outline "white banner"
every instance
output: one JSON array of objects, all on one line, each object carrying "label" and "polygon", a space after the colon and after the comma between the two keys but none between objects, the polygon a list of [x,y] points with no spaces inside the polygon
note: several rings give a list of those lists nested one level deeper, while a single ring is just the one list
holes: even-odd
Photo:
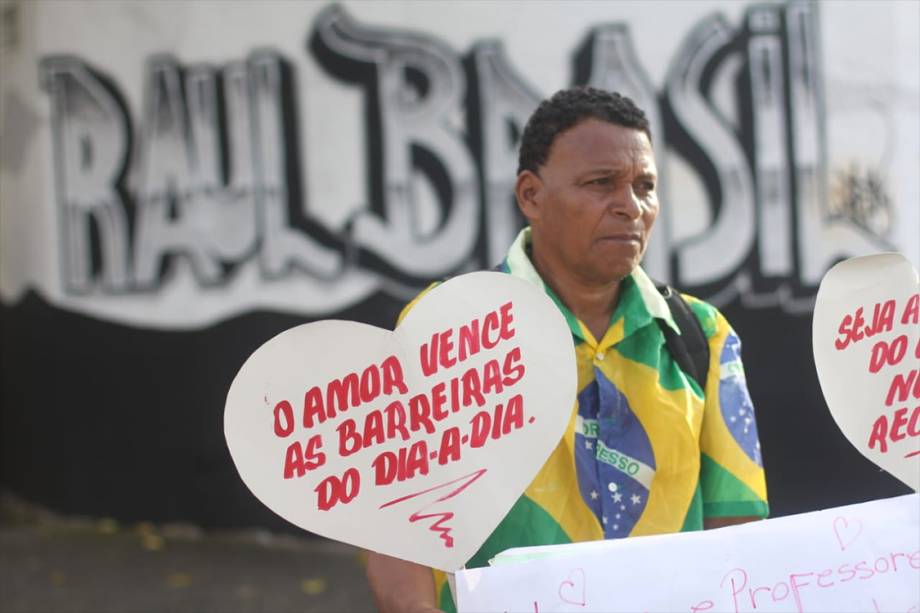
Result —
[{"label": "white banner", "polygon": [[538,613],[559,612],[750,612],[920,612],[920,496],[911,495],[708,531],[546,547],[509,550],[496,557],[491,568],[466,570],[456,574],[458,610],[465,613],[493,611]]}]

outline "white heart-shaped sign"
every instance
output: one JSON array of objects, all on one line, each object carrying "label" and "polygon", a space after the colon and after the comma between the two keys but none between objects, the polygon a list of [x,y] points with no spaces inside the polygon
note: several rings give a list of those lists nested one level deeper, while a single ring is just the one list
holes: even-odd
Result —
[{"label": "white heart-shaped sign", "polygon": [[575,399],[577,378],[571,334],[562,315],[540,287],[503,273],[479,272],[455,277],[426,294],[393,332],[350,321],[320,321],[292,328],[268,341],[250,356],[231,385],[225,409],[225,436],[234,462],[246,486],[269,508],[299,527],[330,538],[447,571],[457,570],[473,555],[519,497],[558,442],[568,422]]},{"label": "white heart-shaped sign", "polygon": [[827,403],[836,422],[847,438],[864,456],[914,489],[920,491],[920,323],[920,296],[917,272],[901,254],[888,253],[851,259],[836,265],[825,275],[816,298],[813,326],[813,347],[818,377]]}]

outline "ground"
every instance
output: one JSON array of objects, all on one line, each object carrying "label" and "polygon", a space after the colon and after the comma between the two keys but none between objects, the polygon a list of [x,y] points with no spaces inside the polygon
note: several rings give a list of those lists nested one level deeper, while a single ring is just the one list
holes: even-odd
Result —
[{"label": "ground", "polygon": [[272,534],[264,531],[205,531],[190,525],[121,524],[111,519],[60,517],[5,494],[0,497],[0,609],[5,613],[108,613],[208,613],[263,612],[268,613],[357,612],[374,610],[364,574],[363,558],[358,549],[323,539]]}]

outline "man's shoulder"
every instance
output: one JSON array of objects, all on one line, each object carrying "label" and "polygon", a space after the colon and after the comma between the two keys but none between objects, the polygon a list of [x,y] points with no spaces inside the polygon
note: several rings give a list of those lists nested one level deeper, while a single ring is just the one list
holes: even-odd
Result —
[{"label": "man's shoulder", "polygon": [[709,340],[719,335],[720,330],[724,328],[731,328],[727,320],[721,312],[713,305],[693,295],[682,292],[678,292],[690,308],[702,328],[704,333]]},{"label": "man's shoulder", "polygon": [[430,284],[412,299],[401,311],[397,319],[396,325],[399,325],[407,315],[423,297],[433,289],[442,283],[444,281],[435,281]]}]

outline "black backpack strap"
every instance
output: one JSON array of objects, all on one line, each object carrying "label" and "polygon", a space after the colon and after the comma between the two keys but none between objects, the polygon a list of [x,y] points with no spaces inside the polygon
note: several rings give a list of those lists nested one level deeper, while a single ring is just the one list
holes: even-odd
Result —
[{"label": "black backpack strap", "polygon": [[664,322],[659,321],[668,349],[680,368],[697,382],[701,389],[705,391],[709,368],[710,352],[708,340],[699,321],[689,305],[678,292],[674,290],[668,285],[656,282],[655,285],[667,303],[675,323],[681,332],[680,336]]}]

